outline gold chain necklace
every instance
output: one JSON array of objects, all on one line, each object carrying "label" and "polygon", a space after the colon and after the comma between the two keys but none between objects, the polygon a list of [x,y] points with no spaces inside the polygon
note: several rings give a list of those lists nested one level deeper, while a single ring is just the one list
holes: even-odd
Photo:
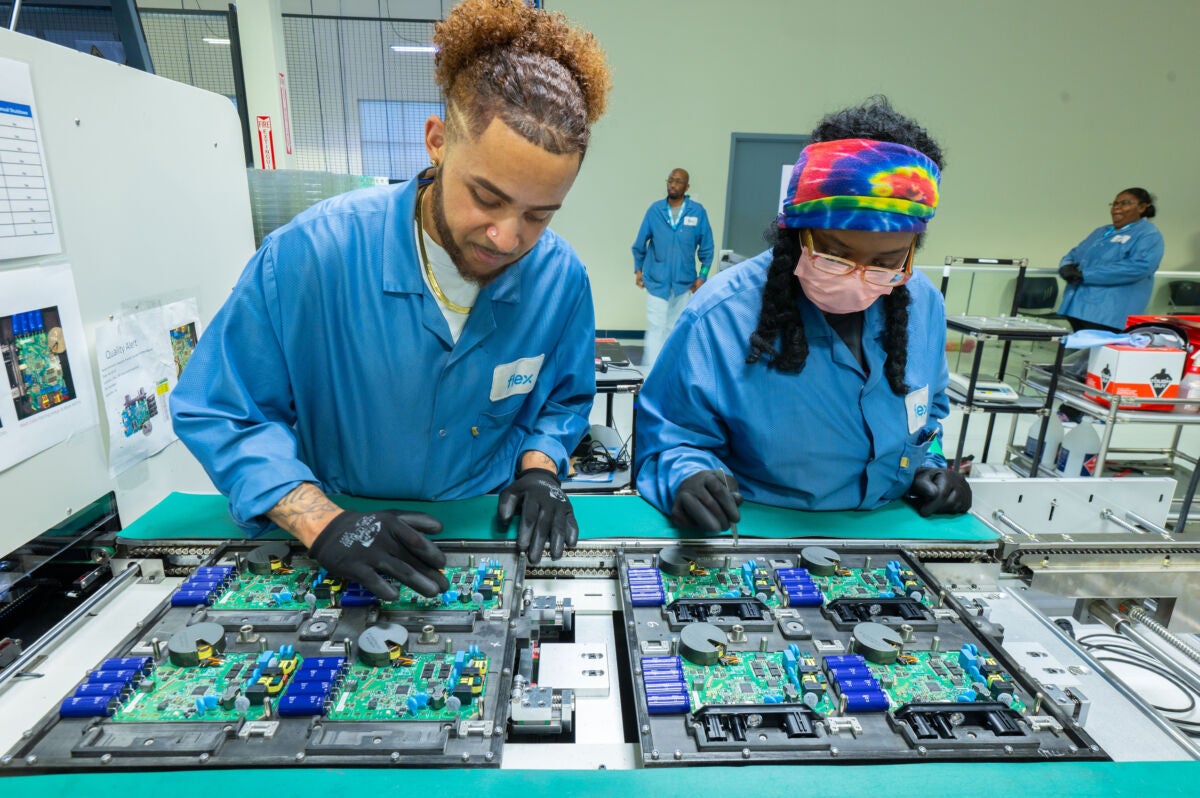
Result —
[{"label": "gold chain necklace", "polygon": [[436,278],[425,248],[422,217],[423,197],[426,189],[423,187],[419,190],[416,208],[417,235],[421,260],[431,288],[438,300],[447,308],[453,312],[461,314],[469,314],[473,306],[462,306],[451,301],[442,290]]}]

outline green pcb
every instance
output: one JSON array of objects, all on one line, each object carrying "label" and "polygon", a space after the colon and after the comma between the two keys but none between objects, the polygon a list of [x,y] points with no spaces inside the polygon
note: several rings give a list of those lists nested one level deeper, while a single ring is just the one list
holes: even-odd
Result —
[{"label": "green pcb", "polygon": [[[872,598],[891,593],[899,596],[896,586],[887,579],[886,569],[882,568],[864,569],[860,568],[840,569],[837,573],[827,576],[812,576],[813,581],[824,595],[826,603],[839,598]],[[920,590],[922,594],[921,603],[928,607],[934,606],[934,599],[921,581],[910,571],[904,569],[905,581]]]},{"label": "green pcb", "polygon": [[425,597],[407,587],[393,581],[400,593],[395,601],[381,602],[381,609],[392,612],[419,611],[487,610],[501,607],[505,576],[505,571],[498,561],[492,560],[475,567],[450,566],[441,570],[451,584],[449,590],[431,598]]},{"label": "green pcb", "polygon": [[[725,663],[708,666],[697,665],[681,658],[693,712],[702,706],[773,703],[797,700],[803,692],[815,692],[821,696],[813,709],[822,714],[835,713],[838,701],[825,675],[812,667],[821,661],[809,652],[800,652],[800,663],[809,665],[808,672],[797,674],[806,686],[798,692],[786,673],[783,654],[779,652],[727,652]],[[958,652],[907,651],[896,664],[867,663],[868,668],[888,698],[892,712],[910,702],[953,703],[972,690],[971,679],[958,664]],[[1018,712],[1025,712],[1025,705],[1011,692],[1014,696],[1010,707]],[[978,700],[991,700],[992,696],[980,696]]]},{"label": "green pcb", "polygon": [[[316,569],[282,569],[274,574],[260,575],[248,572],[239,574],[229,587],[212,605],[213,610],[305,609],[310,606],[305,599],[306,594],[314,591],[314,581],[318,574]],[[331,602],[327,599],[317,599],[316,606],[320,608],[328,607]]]},{"label": "green pcb", "polygon": [[487,683],[489,659],[481,653],[468,657],[459,665],[455,665],[456,654],[416,654],[404,658],[394,666],[373,667],[359,663],[352,667],[331,701],[326,717],[331,720],[372,720],[417,721],[471,719],[480,716]]},{"label": "green pcb", "polygon": [[[958,662],[958,652],[906,651],[897,663],[885,665],[867,662],[867,666],[889,697],[893,710],[911,702],[957,702],[959,697],[972,690],[971,677],[964,673]],[[1013,694],[1011,708],[1022,713],[1026,706]],[[979,700],[991,700],[992,696],[981,696]]]},{"label": "green pcb", "polygon": [[28,401],[30,413],[41,411],[66,401],[71,397],[60,358],[52,351],[47,331],[41,330],[16,337],[17,366],[24,383],[24,392]]},{"label": "green pcb", "polygon": [[742,567],[719,567],[708,569],[697,567],[693,573],[685,576],[674,576],[660,571],[666,596],[665,603],[669,604],[678,599],[717,599],[761,596],[768,607],[774,608],[782,605],[781,598],[770,571],[762,568],[755,569],[752,581],[747,582]]},{"label": "green pcb", "polygon": [[769,697],[783,702],[785,687],[789,682],[783,666],[783,654],[779,652],[739,652],[729,658],[731,663],[707,666],[694,664],[685,659],[681,659],[693,711],[707,705],[754,704],[766,702]]},{"label": "green pcb", "polygon": [[[112,717],[113,721],[124,722],[201,721],[234,721],[243,716],[250,720],[260,719],[264,713],[262,703],[252,704],[243,712],[232,704],[236,695],[244,692],[255,669],[256,660],[261,655],[254,653],[227,653],[211,666],[179,667],[169,662],[161,663],[144,680],[152,689],[146,690],[138,688],[123,702]],[[274,699],[281,694],[287,678],[279,675],[266,693]],[[287,673],[292,673],[302,660],[298,655],[287,662]]]}]

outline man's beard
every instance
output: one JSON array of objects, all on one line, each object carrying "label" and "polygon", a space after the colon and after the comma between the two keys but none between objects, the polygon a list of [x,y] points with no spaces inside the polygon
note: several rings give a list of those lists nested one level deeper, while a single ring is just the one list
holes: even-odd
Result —
[{"label": "man's beard", "polygon": [[513,264],[509,264],[493,272],[483,275],[476,274],[469,271],[465,265],[465,256],[462,249],[455,240],[448,225],[444,210],[444,196],[442,192],[440,183],[436,179],[431,186],[432,198],[432,213],[434,226],[441,240],[442,249],[447,253],[459,274],[464,280],[484,288],[506,271]]}]

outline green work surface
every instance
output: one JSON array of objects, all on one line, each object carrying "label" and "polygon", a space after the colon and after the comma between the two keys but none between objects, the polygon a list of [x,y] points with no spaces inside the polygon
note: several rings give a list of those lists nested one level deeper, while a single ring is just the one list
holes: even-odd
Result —
[{"label": "green work surface", "polygon": [[[490,797],[652,795],[657,797],[750,794],[775,795],[814,792],[825,798],[856,798],[880,792],[894,794],[974,794],[994,784],[995,792],[1027,798],[1063,798],[1067,796],[1195,796],[1200,762],[1130,763],[988,763],[855,766],[696,767],[647,770],[509,771],[472,768],[450,770],[376,769],[332,769],[214,770],[0,777],[0,785],[6,798],[79,798],[80,794],[142,796],[198,791],[206,795],[233,795],[246,792],[248,785],[269,785],[270,793],[280,795],[484,795]],[[560,755],[554,745],[545,745],[547,760]]]},{"label": "green work surface", "polygon": [[[769,539],[811,537],[889,540],[934,540],[972,542],[996,540],[996,534],[974,516],[922,518],[907,504],[896,502],[874,511],[804,512],[750,503],[741,506],[742,519],[738,526],[739,537]],[[228,512],[226,500],[221,495],[172,493],[120,533],[124,540],[245,538],[245,532],[234,523]],[[638,496],[573,495],[571,500],[583,540],[625,537],[676,539],[704,535],[672,527],[664,515]],[[393,508],[429,512],[445,524],[441,539],[501,540],[516,536],[499,530],[494,522],[497,498],[493,496],[446,502],[385,501],[337,495],[332,499],[342,507],[363,511]],[[287,539],[287,535],[276,528],[260,539]]]}]

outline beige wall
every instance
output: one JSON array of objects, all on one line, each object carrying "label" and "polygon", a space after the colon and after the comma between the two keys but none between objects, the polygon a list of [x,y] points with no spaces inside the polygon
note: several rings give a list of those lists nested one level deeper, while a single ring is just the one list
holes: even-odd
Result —
[{"label": "beige wall", "polygon": [[642,294],[633,285],[629,247],[646,206],[664,193],[664,177],[674,165],[690,169],[693,196],[708,207],[719,248],[722,237],[731,132],[806,133],[823,113],[880,92],[928,127],[947,150],[943,203],[918,262],[940,264],[946,255],[1028,257],[1032,266],[1050,266],[1093,228],[1108,221],[1106,205],[1121,188],[1140,184],[1159,196],[1158,224],[1167,240],[1163,269],[1200,268],[1200,52],[1200,3],[1193,0],[1006,0],[1002,2],[952,0],[821,2],[789,0],[548,0],[547,4],[593,31],[608,53],[615,77],[609,114],[599,123],[580,179],[552,226],[573,244],[590,268],[599,328],[644,329]]}]

